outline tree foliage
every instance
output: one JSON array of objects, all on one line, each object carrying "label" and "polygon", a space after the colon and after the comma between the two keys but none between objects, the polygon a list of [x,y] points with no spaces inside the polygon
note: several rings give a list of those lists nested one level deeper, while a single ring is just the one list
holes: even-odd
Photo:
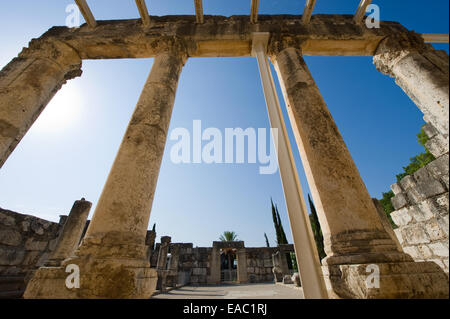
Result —
[{"label": "tree foliage", "polygon": [[266,242],[266,246],[269,247],[270,247],[270,244],[266,233],[264,233],[265,240]]},{"label": "tree foliage", "polygon": [[[410,159],[410,163],[405,167],[403,167],[403,172],[397,175],[396,176],[397,182],[399,182],[405,177],[413,174],[421,168],[425,166],[436,159],[428,150],[425,145],[429,139],[422,127],[422,129],[417,135],[417,141],[420,145],[424,147],[425,152],[419,154],[411,158]],[[389,219],[394,228],[397,227],[393,221],[390,215],[395,209],[392,204],[391,199],[395,196],[393,192],[390,191],[382,194],[382,199],[379,200]]]},{"label": "tree foliage", "polygon": [[320,260],[321,260],[326,257],[326,254],[324,248],[324,241],[323,236],[318,217],[316,209],[314,204],[309,194],[308,195],[308,199],[310,207],[311,213],[309,216],[311,225],[313,231],[314,237]]},{"label": "tree foliage", "polygon": [[278,245],[287,244],[288,244],[287,238],[282,224],[279,212],[277,206],[274,205],[272,199],[271,200],[272,215],[276,234],[276,241]]},{"label": "tree foliage", "polygon": [[237,235],[234,231],[225,231],[219,238],[220,241],[225,242],[229,242],[236,241],[238,240]]}]

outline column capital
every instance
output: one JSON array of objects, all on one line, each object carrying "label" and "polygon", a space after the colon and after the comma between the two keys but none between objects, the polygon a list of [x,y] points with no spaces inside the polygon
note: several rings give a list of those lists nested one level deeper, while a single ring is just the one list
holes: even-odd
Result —
[{"label": "column capital", "polygon": [[272,60],[280,53],[285,50],[289,48],[292,48],[298,50],[302,55],[302,42],[305,40],[302,40],[288,36],[285,36],[277,34],[273,34],[270,39],[269,41],[267,53],[270,59]]},{"label": "column capital", "polygon": [[59,40],[43,39],[35,39],[30,42],[28,47],[23,49],[21,53],[18,56],[19,59],[27,59],[31,58],[48,60],[59,66],[59,68],[65,72],[65,80],[69,80],[82,75],[81,66],[82,68],[82,60],[78,52],[73,48],[67,44]]},{"label": "column capital", "polygon": [[165,54],[170,53],[168,54],[174,55],[180,57],[184,64],[187,60],[189,55],[188,52],[188,46],[186,42],[180,38],[176,37],[162,37],[157,40],[151,43],[151,45],[155,49],[156,55]]},{"label": "column capital", "polygon": [[393,76],[392,70],[395,65],[404,58],[413,53],[421,53],[426,51],[432,49],[431,45],[425,43],[421,35],[413,31],[410,31],[406,33],[398,33],[391,36],[387,37],[380,42],[374,54],[374,64],[381,73]]}]

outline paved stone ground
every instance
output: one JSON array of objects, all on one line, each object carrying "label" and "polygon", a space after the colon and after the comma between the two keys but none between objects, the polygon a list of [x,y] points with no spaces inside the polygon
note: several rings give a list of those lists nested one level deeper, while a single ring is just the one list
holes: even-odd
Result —
[{"label": "paved stone ground", "polygon": [[233,284],[229,284],[217,286],[186,286],[169,292],[164,294],[160,294],[152,297],[152,299],[304,299],[303,290],[292,285],[283,285],[271,283],[264,283],[262,284],[245,284],[241,285]]}]

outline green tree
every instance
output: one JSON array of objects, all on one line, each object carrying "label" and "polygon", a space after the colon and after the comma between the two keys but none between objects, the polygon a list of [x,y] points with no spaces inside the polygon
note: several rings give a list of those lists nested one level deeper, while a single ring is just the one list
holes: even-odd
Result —
[{"label": "green tree", "polygon": [[277,217],[277,221],[280,232],[280,236],[281,242],[278,244],[288,244],[287,238],[283,227],[279,212],[277,206],[275,206]]},{"label": "green tree", "polygon": [[391,224],[394,229],[398,227],[397,226],[392,219],[391,215],[390,215],[395,209],[393,206],[391,199],[395,196],[392,190],[388,192],[382,194],[383,197],[379,201],[383,208]]},{"label": "green tree", "polygon": [[270,247],[270,244],[266,233],[264,233],[265,240],[266,242],[266,246],[269,247]]},{"label": "green tree", "polygon": [[314,236],[314,237],[320,260],[321,260],[326,257],[326,254],[324,250],[324,241],[322,232],[317,213],[315,206],[309,194],[308,195],[308,199],[310,207],[311,213],[309,216]]},{"label": "green tree", "polygon": [[220,236],[219,240],[221,240],[223,242],[229,242],[236,241],[238,240],[237,235],[234,231],[226,231]]},{"label": "green tree", "polygon": [[155,222],[152,228],[152,231],[156,233],[156,224]]}]

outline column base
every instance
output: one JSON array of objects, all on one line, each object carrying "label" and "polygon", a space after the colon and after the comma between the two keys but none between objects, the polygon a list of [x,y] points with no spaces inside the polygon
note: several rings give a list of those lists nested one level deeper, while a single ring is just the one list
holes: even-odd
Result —
[{"label": "column base", "polygon": [[[326,286],[330,298],[371,299],[417,299],[427,298],[434,299],[449,299],[449,279],[447,275],[437,264],[430,262],[420,262],[407,261],[403,262],[372,263],[356,264],[329,264],[322,267],[323,269]],[[376,278],[377,274],[375,269],[378,269],[379,279]]]},{"label": "column base", "polygon": [[[42,267],[37,270],[27,286],[24,296],[27,299],[149,299],[155,291],[157,280],[157,274],[155,269],[150,268],[147,261],[132,259],[95,259],[91,257],[84,256],[82,257],[75,257],[64,261],[63,266],[59,267]],[[66,271],[66,266],[71,264],[78,265],[80,270],[80,288],[67,288],[66,283],[66,278],[72,274]]]}]

